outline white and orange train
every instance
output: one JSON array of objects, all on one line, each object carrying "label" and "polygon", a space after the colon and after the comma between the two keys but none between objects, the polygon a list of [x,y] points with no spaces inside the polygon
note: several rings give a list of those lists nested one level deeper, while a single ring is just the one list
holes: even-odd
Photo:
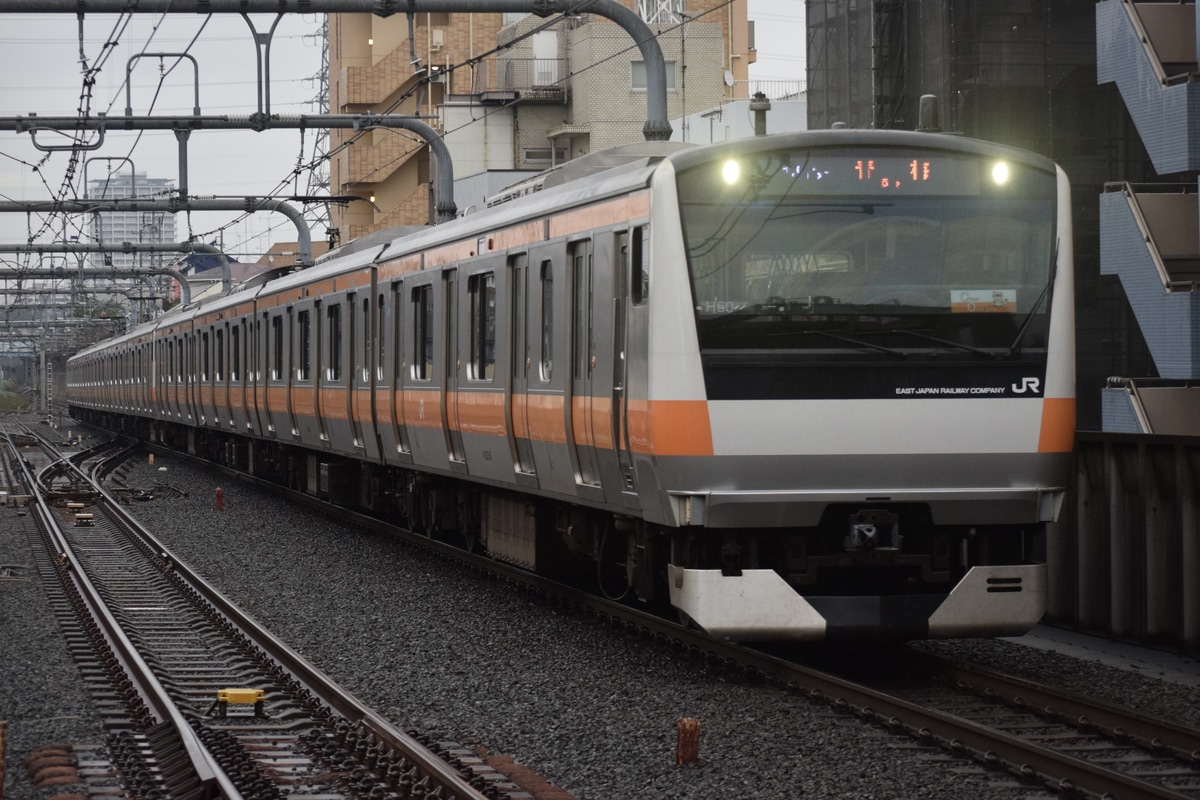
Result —
[{"label": "white and orange train", "polygon": [[924,638],[1018,633],[1035,624],[1046,606],[1043,533],[1062,502],[1074,435],[1073,278],[1069,187],[1063,172],[1041,156],[982,142],[931,133],[831,130],[771,136],[710,146],[645,144],[594,154],[515,186],[482,210],[439,226],[371,235],[330,253],[315,265],[183,307],[69,360],[69,402],[79,418],[195,453],[462,542],[508,562],[670,604],[713,635],[738,639]]}]

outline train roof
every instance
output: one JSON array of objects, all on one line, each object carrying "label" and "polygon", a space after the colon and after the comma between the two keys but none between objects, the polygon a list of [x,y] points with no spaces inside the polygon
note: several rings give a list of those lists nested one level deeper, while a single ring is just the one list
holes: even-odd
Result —
[{"label": "train roof", "polygon": [[403,255],[449,240],[465,239],[579,203],[624,193],[648,184],[652,174],[664,160],[682,170],[730,154],[743,155],[780,148],[881,146],[943,149],[967,153],[1002,156],[1053,172],[1055,163],[1043,156],[1013,147],[941,133],[846,128],[786,133],[701,146],[676,142],[641,142],[598,151],[568,162],[512,185],[488,200],[485,209],[435,226],[403,226],[380,230],[358,238],[322,256],[314,266],[281,275],[276,273],[238,287],[233,293],[171,310],[166,314],[127,333],[80,351],[79,356],[122,340],[133,339],[155,329],[195,315],[252,300],[262,292],[281,289]]}]

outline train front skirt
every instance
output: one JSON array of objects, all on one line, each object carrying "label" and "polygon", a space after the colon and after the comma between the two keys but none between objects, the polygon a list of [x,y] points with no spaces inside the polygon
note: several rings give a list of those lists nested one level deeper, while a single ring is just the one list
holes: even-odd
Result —
[{"label": "train front skirt", "polygon": [[1046,565],[973,566],[948,595],[840,596],[801,596],[773,569],[747,569],[736,575],[724,575],[720,569],[691,569],[668,565],[671,602],[683,614],[714,637],[741,640],[775,640],[812,641],[882,637],[905,639],[1021,635],[1040,621],[1047,604]]}]

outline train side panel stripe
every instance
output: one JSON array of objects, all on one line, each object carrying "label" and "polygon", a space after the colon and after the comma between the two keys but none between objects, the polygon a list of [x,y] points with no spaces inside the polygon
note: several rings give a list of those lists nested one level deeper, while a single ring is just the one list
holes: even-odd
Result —
[{"label": "train side panel stripe", "polygon": [[665,456],[710,456],[714,454],[713,437],[707,400],[679,400],[665,401],[630,401],[628,421],[631,451],[643,454]]},{"label": "train side panel stripe", "polygon": [[1038,447],[1038,452],[1070,452],[1074,445],[1076,418],[1076,402],[1074,398],[1044,398],[1043,403],[1041,425]]}]

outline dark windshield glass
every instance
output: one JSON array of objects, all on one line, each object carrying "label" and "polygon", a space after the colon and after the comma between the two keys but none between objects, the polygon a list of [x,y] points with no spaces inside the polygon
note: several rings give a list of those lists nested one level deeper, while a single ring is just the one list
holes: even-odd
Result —
[{"label": "dark windshield glass", "polygon": [[1055,176],[1020,164],[969,155],[908,151],[893,157],[864,158],[860,151],[822,150],[757,155],[741,162],[712,162],[681,172],[678,179],[681,212],[701,345],[706,348],[819,348],[864,346],[875,349],[1010,348],[1019,331],[1037,334],[1048,306],[1046,294],[1054,252]]}]

